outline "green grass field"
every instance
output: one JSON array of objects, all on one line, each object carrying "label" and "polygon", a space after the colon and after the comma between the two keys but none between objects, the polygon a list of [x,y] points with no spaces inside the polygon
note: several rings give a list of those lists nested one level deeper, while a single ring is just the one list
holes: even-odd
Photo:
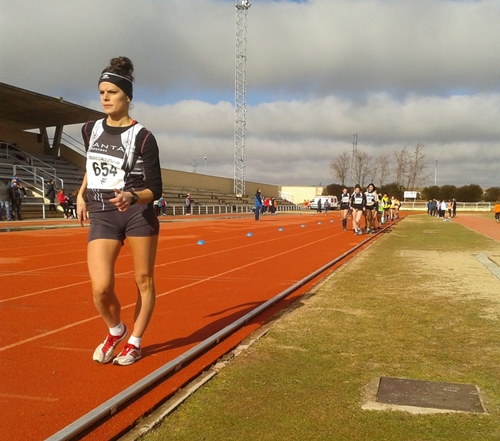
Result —
[{"label": "green grass field", "polygon": [[[292,310],[277,319],[267,334],[231,362],[142,440],[260,440],[411,441],[437,440],[450,441],[500,440],[500,373],[498,367],[500,359],[500,281],[475,259],[474,253],[482,252],[498,262],[500,253],[498,243],[453,223],[440,222],[425,215],[416,215],[405,219],[366,250],[334,273],[311,295],[298,302]],[[451,413],[430,415],[416,415],[405,412],[362,410],[363,393],[368,383],[382,375],[423,380],[476,384],[480,389],[488,414]]]}]

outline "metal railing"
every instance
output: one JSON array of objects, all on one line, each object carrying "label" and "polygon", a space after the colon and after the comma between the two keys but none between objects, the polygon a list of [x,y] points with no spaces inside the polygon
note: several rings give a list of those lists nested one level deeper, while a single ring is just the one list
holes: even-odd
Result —
[{"label": "metal railing", "polygon": [[84,144],[70,135],[64,132],[63,133],[61,139],[61,141],[63,141],[65,145],[76,151],[84,156],[86,156],[86,152]]},{"label": "metal railing", "polygon": [[[237,213],[244,214],[252,213],[253,205],[193,205],[191,208],[191,214],[194,215],[229,214],[233,214]],[[167,215],[187,215],[187,207],[184,205],[168,205],[166,207]],[[301,207],[298,205],[280,205],[276,208],[276,212],[281,212],[300,211]]]},{"label": "metal railing", "polygon": [[[467,211],[488,212],[492,210],[492,202],[456,202],[457,211]],[[421,202],[403,201],[402,204],[401,210],[422,211],[427,211],[427,202]]]},{"label": "metal railing", "polygon": [[[46,171],[42,168],[38,167],[23,166],[16,164],[13,167],[13,175],[18,175],[18,170],[22,170],[26,174],[32,177],[34,183],[41,181],[43,186],[40,188],[29,188],[34,192],[39,192],[42,198],[45,193],[45,181],[54,180],[56,187],[60,188],[64,188],[64,180],[56,175]],[[23,182],[27,182],[24,179]]]},{"label": "metal railing", "polygon": [[[21,179],[24,187],[29,188],[31,191],[36,192],[43,197],[45,193],[45,181],[53,180],[57,187],[64,188],[64,180],[56,175],[56,168],[34,156],[23,151],[14,145],[4,142],[0,143],[0,156],[7,159],[12,158],[22,163],[15,164],[6,163],[0,163],[2,166],[12,167],[12,176],[18,175],[20,170],[25,175],[31,177],[32,183],[28,182],[25,178]],[[37,187],[37,182],[41,182],[41,187]]]},{"label": "metal railing", "polygon": [[23,151],[17,147],[9,143],[1,142],[0,145],[0,157],[13,158],[19,161],[26,162],[28,166],[34,167],[38,167],[51,170],[51,172],[54,176],[56,173],[56,169],[51,165],[28,153]]}]

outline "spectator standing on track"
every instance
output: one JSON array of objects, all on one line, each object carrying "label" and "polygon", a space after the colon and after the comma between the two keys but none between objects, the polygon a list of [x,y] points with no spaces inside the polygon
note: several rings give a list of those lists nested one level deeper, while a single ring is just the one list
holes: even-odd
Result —
[{"label": "spectator standing on track", "polygon": [[330,203],[328,199],[326,199],[324,205],[325,216],[328,215],[328,211],[330,206]]},{"label": "spectator standing on track", "polygon": [[444,200],[440,200],[442,201],[438,202],[438,214],[440,219],[444,219],[446,207],[446,203]]},{"label": "spectator standing on track", "polygon": [[270,212],[270,199],[269,197],[265,197],[263,203],[262,215],[268,212]]},{"label": "spectator standing on track", "polygon": [[0,220],[4,220],[4,216],[3,212],[5,211],[5,220],[11,220],[10,203],[10,197],[9,195],[10,191],[10,187],[9,182],[6,178],[5,180],[0,181]]},{"label": "spectator standing on track", "polygon": [[22,220],[21,210],[22,198],[22,194],[20,186],[17,183],[15,179],[12,179],[10,189],[10,199],[12,212],[11,217],[17,220]]},{"label": "spectator standing on track", "polygon": [[74,217],[76,220],[76,212],[74,203],[75,199],[76,201],[77,191],[75,193],[75,191],[64,197],[66,200],[67,213],[68,217],[69,218],[73,219]]},{"label": "spectator standing on track", "polygon": [[254,198],[254,210],[255,220],[257,221],[259,220],[259,216],[263,206],[262,201],[261,192],[260,187],[256,192]]},{"label": "spectator standing on track", "polygon": [[451,218],[452,216],[453,204],[451,200],[449,200],[447,205],[448,211],[448,218]]},{"label": "spectator standing on track", "polygon": [[318,199],[317,206],[317,212],[321,214],[322,212],[322,203],[321,199]]},{"label": "spectator standing on track", "polygon": [[[129,365],[141,358],[141,341],[152,315],[155,303],[154,267],[158,244],[159,224],[152,202],[160,197],[162,185],[158,145],[152,133],[129,116],[129,108],[133,95],[133,64],[127,57],[112,58],[109,66],[101,72],[98,83],[100,99],[106,118],[86,123],[81,130],[87,152],[87,168],[77,200],[77,215],[81,224],[87,220],[87,208],[90,216],[90,225],[87,249],[87,258],[94,302],[98,311],[109,329],[107,337],[94,351],[93,359],[100,363],[107,363],[112,360],[116,365]],[[125,239],[129,242],[134,268],[134,274],[137,293],[132,334],[118,356],[113,359],[113,352],[119,342],[127,336],[128,330],[121,320],[121,306],[115,291],[115,264]]]},{"label": "spectator standing on track", "polygon": [[435,217],[437,215],[438,209],[438,201],[435,199],[433,199],[431,203],[431,211],[430,215],[433,217]]},{"label": "spectator standing on track", "polygon": [[495,222],[498,223],[500,222],[500,202],[497,202],[494,207],[493,211],[494,211]]},{"label": "spectator standing on track", "polygon": [[57,194],[57,197],[59,204],[63,210],[64,218],[67,219],[68,219],[67,200],[63,189],[60,189]]},{"label": "spectator standing on track", "polygon": [[13,186],[14,182],[16,183],[22,195],[22,197],[27,197],[26,190],[22,185],[21,181],[18,174],[15,174],[11,179],[11,186]]},{"label": "spectator standing on track", "polygon": [[158,200],[158,214],[160,214],[160,212],[162,216],[165,216],[166,214],[166,201],[165,201],[163,193],[162,193],[161,197]]},{"label": "spectator standing on track", "polygon": [[340,211],[342,227],[343,231],[347,231],[347,219],[348,213],[350,206],[350,196],[348,192],[347,188],[344,188],[339,198],[340,204]]},{"label": "spectator standing on track", "polygon": [[362,233],[359,223],[363,214],[365,210],[366,200],[365,195],[361,191],[360,185],[356,184],[352,195],[350,201],[350,207],[352,211],[352,220],[354,233],[357,235],[361,235]]},{"label": "spectator standing on track", "polygon": [[186,215],[191,215],[191,205],[192,201],[189,193],[188,193],[185,199],[185,203]]},{"label": "spectator standing on track", "polygon": [[54,180],[50,180],[47,186],[47,190],[45,196],[45,197],[49,199],[50,204],[49,205],[49,211],[53,211],[56,212],[57,210],[55,206],[56,191],[54,185]]},{"label": "spectator standing on track", "polygon": [[452,199],[452,217],[455,218],[456,216],[456,212],[457,206],[456,199]]}]

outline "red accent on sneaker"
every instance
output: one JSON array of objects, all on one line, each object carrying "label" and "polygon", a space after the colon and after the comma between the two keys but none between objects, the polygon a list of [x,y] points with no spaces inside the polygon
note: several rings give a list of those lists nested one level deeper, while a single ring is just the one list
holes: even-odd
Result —
[{"label": "red accent on sneaker", "polygon": [[114,336],[110,334],[109,333],[107,337],[102,348],[103,353],[106,354],[109,349],[114,349],[119,342],[127,335],[127,327],[125,326],[122,334],[118,336]]},{"label": "red accent on sneaker", "polygon": [[127,342],[122,351],[118,355],[113,361],[114,364],[120,365],[124,366],[132,364],[136,361],[141,358],[141,349]]},{"label": "red accent on sneaker", "polygon": [[124,325],[124,329],[121,335],[115,336],[108,334],[104,342],[99,345],[96,349],[93,356],[94,361],[105,364],[111,361],[115,347],[117,346],[119,342],[125,338],[128,332],[127,327]]}]

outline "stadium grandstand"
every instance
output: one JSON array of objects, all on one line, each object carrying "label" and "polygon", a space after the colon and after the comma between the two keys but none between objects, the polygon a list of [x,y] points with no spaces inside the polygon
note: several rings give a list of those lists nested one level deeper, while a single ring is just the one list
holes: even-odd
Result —
[{"label": "stadium grandstand", "polygon": [[[53,217],[62,217],[62,212],[49,212],[48,208],[49,200],[44,197],[47,184],[50,180],[54,180],[56,188],[63,188],[67,196],[78,189],[85,171],[85,152],[82,142],[64,134],[64,126],[78,124],[104,117],[104,113],[64,101],[62,97],[50,97],[0,82],[0,100],[3,104],[0,108],[0,179],[9,179],[16,174],[27,192],[22,205],[23,219]],[[164,199],[167,203],[167,215],[183,215],[184,199],[188,192],[192,196],[193,214],[219,214],[231,212],[249,212],[253,204],[253,195],[259,187],[263,195],[277,199],[280,210],[293,210],[297,208],[293,201],[282,198],[280,186],[246,181],[246,189],[248,194],[238,197],[233,193],[234,184],[233,179],[167,169],[162,169]],[[53,137],[48,136],[53,129]]]}]

